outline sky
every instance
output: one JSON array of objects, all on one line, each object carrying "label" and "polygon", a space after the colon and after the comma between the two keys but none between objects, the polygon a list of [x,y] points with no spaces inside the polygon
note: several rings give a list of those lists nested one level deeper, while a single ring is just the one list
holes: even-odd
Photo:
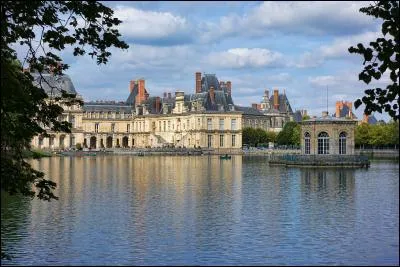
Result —
[{"label": "sky", "polygon": [[[253,103],[260,103],[265,89],[285,91],[293,110],[306,109],[310,115],[320,116],[327,107],[330,114],[334,113],[336,101],[354,101],[364,95],[364,90],[376,85],[384,86],[390,79],[385,75],[378,81],[367,85],[357,79],[363,68],[363,56],[348,53],[348,48],[361,42],[366,45],[382,35],[380,31],[382,21],[358,11],[361,7],[368,6],[370,2],[303,2],[222,2],[218,1],[158,2],[151,1],[133,2],[105,1],[101,2],[114,10],[114,15],[124,22],[119,27],[123,40],[130,45],[128,50],[110,49],[112,54],[107,65],[98,65],[89,56],[75,57],[67,51],[62,52],[63,61],[71,66],[66,73],[72,78],[75,88],[85,101],[106,100],[125,101],[129,93],[129,81],[144,78],[149,96],[161,96],[165,91],[174,93],[177,89],[192,94],[195,90],[195,71],[216,74],[219,80],[232,81],[232,94],[235,105],[249,106]],[[390,120],[388,115],[376,113],[376,119]],[[358,118],[362,118],[363,105],[354,112]]]}]

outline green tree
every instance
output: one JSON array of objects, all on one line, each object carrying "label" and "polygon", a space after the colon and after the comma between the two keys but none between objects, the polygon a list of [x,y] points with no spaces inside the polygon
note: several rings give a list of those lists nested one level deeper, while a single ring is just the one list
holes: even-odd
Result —
[{"label": "green tree", "polygon": [[370,125],[366,123],[361,123],[360,125],[356,126],[355,131],[355,144],[356,146],[369,145],[370,143],[370,139],[371,125]]},{"label": "green tree", "polygon": [[[60,122],[57,118],[62,114],[63,109],[58,103],[62,102],[67,105],[82,103],[76,97],[63,91],[59,94],[46,94],[41,85],[37,87],[33,85],[33,78],[29,72],[24,72],[22,67],[29,62],[30,70],[36,72],[40,75],[46,71],[52,71],[53,75],[60,75],[68,68],[68,64],[59,64],[61,51],[68,47],[73,48],[73,55],[78,56],[88,53],[99,64],[106,64],[111,54],[108,49],[113,46],[117,48],[127,49],[128,45],[119,39],[120,35],[115,27],[122,22],[114,17],[111,9],[96,1],[83,2],[77,1],[1,1],[1,157],[1,188],[11,194],[19,193],[33,197],[38,189],[37,197],[48,201],[58,198],[51,192],[57,184],[44,178],[44,173],[34,170],[23,158],[23,151],[30,150],[30,143],[33,137],[37,135],[48,136],[47,130],[70,132],[71,124],[67,122]],[[27,49],[23,64],[18,64],[18,56],[15,49],[19,44]],[[32,190],[32,184],[36,186],[36,190]],[[61,90],[56,87],[51,90]]]},{"label": "green tree", "polygon": [[267,133],[267,142],[270,142],[274,143],[276,142],[277,134],[275,132],[269,131]]},{"label": "green tree", "polygon": [[370,42],[370,47],[365,47],[360,43],[356,47],[351,47],[347,50],[351,53],[361,54],[364,58],[364,69],[359,75],[359,80],[363,81],[368,85],[372,79],[379,80],[386,71],[390,72],[391,83],[387,85],[385,89],[379,88],[374,88],[365,90],[365,96],[355,101],[354,105],[356,109],[364,102],[365,108],[364,112],[369,115],[375,111],[381,113],[385,110],[396,122],[399,118],[399,79],[400,75],[399,71],[400,61],[400,34],[399,30],[400,24],[399,1],[379,1],[371,5],[360,9],[360,12],[383,20],[381,30],[385,38],[379,38],[374,42]]},{"label": "green tree", "polygon": [[[278,134],[276,140],[279,146],[280,145],[296,145],[297,143],[297,137],[295,128],[298,127],[298,123],[294,122],[295,121],[290,121],[285,124],[282,130]],[[300,136],[298,136],[298,142],[300,142]]]}]

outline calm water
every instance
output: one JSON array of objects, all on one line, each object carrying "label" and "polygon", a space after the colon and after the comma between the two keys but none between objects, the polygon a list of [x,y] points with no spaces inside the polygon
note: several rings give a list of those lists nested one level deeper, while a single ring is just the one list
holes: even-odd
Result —
[{"label": "calm water", "polygon": [[45,158],[32,162],[36,168],[46,171],[58,185],[56,192],[60,199],[51,203],[1,194],[1,236],[3,249],[14,257],[11,262],[3,260],[1,264],[34,265],[212,265],[283,265],[399,265],[399,162],[374,161],[369,169],[309,169],[269,167],[264,158],[235,156],[230,160],[221,160],[216,156],[182,157],[154,156],[150,157],[118,156],[98,156],[94,157],[61,157]]}]

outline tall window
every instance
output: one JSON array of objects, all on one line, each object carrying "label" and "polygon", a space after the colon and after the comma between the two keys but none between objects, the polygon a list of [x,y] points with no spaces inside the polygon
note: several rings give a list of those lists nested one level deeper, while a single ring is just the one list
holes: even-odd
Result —
[{"label": "tall window", "polygon": [[39,147],[43,145],[43,137],[39,137]]},{"label": "tall window", "polygon": [[95,132],[97,133],[99,129],[99,123],[95,123]]},{"label": "tall window", "polygon": [[231,130],[236,130],[236,119],[232,119],[231,122]]},{"label": "tall window", "polygon": [[339,154],[346,154],[346,134],[345,132],[341,132],[339,135]]},{"label": "tall window", "polygon": [[219,130],[224,130],[224,119],[220,119],[219,122]]},{"label": "tall window", "polygon": [[207,118],[207,130],[212,130],[212,119],[211,118]]},{"label": "tall window", "polygon": [[220,147],[223,147],[224,145],[224,135],[220,135]]},{"label": "tall window", "polygon": [[130,124],[127,124],[127,130],[126,130],[128,134],[130,131]]},{"label": "tall window", "polygon": [[75,141],[76,143],[75,138],[75,136],[72,135],[71,138],[71,142],[70,140],[71,146],[75,146]]},{"label": "tall window", "polygon": [[232,135],[232,147],[235,147],[236,145],[236,135]]},{"label": "tall window", "polygon": [[112,123],[111,126],[111,132],[114,132],[115,130],[115,123]]},{"label": "tall window", "polygon": [[70,116],[70,123],[72,124],[72,128],[75,128],[75,116],[71,115],[73,116]]},{"label": "tall window", "polygon": [[212,147],[212,135],[208,135],[208,147]]},{"label": "tall window", "polygon": [[305,154],[310,154],[310,135],[307,131],[304,135],[305,147]]},{"label": "tall window", "polygon": [[326,132],[322,132],[318,134],[318,154],[329,154],[329,136]]}]

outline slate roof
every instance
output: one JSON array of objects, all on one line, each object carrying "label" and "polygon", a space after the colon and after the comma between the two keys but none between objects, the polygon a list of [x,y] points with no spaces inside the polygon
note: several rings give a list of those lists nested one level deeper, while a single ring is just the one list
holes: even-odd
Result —
[{"label": "slate roof", "polygon": [[99,111],[106,112],[110,111],[114,112],[118,112],[123,113],[121,112],[127,113],[131,113],[132,111],[132,106],[128,105],[124,103],[105,103],[89,102],[85,102],[83,106],[83,110],[87,112],[101,112]]},{"label": "slate roof", "polygon": [[68,75],[65,74],[61,75],[55,75],[48,73],[42,73],[42,75],[39,75],[39,73],[32,72],[31,75],[32,75],[34,79],[33,84],[38,87],[40,87],[41,86],[48,95],[52,94],[52,96],[61,96],[61,90],[65,90],[67,94],[74,94],[76,95],[77,93],[71,79]]}]

